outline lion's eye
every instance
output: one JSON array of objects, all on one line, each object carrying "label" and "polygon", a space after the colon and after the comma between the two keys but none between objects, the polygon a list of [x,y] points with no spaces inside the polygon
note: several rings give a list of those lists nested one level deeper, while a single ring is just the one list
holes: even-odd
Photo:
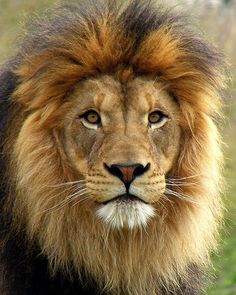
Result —
[{"label": "lion's eye", "polygon": [[82,115],[82,118],[85,119],[88,123],[93,124],[100,124],[101,120],[99,114],[96,112],[92,110],[90,111],[89,111]]},{"label": "lion's eye", "polygon": [[101,124],[101,118],[99,114],[95,111],[94,110],[90,110],[80,116],[80,118],[82,122],[85,127],[90,128],[97,129]]},{"label": "lion's eye", "polygon": [[149,127],[155,128],[159,128],[163,126],[166,122],[168,119],[168,117],[160,111],[155,111],[151,113],[150,113],[148,117],[148,123]]}]

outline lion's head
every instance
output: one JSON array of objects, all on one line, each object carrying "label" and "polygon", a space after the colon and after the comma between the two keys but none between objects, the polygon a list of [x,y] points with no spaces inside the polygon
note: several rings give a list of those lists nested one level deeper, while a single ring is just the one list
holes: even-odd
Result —
[{"label": "lion's head", "polygon": [[96,204],[95,214],[114,228],[145,226],[150,217],[155,216],[155,210],[153,204],[157,203],[165,191],[165,176],[176,164],[177,155],[179,154],[181,130],[180,126],[181,116],[177,103],[167,92],[164,85],[150,78],[133,77],[125,83],[121,83],[118,77],[114,75],[108,76],[100,76],[80,82],[69,96],[67,106],[67,116],[63,118],[63,134],[62,141],[65,155],[76,174],[74,186],[75,190],[72,199],[81,203],[85,199],[92,198]]},{"label": "lion's head", "polygon": [[180,276],[182,281],[188,281],[188,271],[191,265],[206,266],[210,249],[214,249],[217,230],[221,214],[221,204],[219,196],[221,156],[218,133],[215,121],[219,113],[220,92],[224,85],[219,55],[185,25],[179,16],[147,4],[140,6],[136,0],[123,9],[113,6],[89,7],[89,16],[77,5],[61,9],[57,15],[38,23],[27,35],[12,67],[18,78],[18,87],[11,97],[16,114],[9,126],[7,149],[11,149],[10,157],[9,178],[13,188],[8,202],[16,230],[25,228],[27,240],[37,244],[48,259],[53,270],[75,268],[79,274],[82,270],[102,287],[117,294],[125,289],[126,294],[154,294],[161,287],[178,286]]}]

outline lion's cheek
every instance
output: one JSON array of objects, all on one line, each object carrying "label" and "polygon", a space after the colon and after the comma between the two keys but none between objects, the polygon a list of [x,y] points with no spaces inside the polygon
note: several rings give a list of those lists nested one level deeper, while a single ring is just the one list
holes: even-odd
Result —
[{"label": "lion's cheek", "polygon": [[179,126],[172,123],[169,123],[168,128],[168,130],[163,130],[153,134],[150,138],[150,140],[152,148],[152,154],[154,163],[157,163],[159,169],[162,173],[166,175],[169,171],[175,168],[177,161],[178,156],[180,152],[181,132],[181,130]]}]

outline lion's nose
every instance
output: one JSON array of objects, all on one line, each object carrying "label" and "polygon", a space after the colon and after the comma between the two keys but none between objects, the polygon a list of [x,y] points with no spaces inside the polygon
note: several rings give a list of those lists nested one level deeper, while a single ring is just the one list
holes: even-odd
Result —
[{"label": "lion's nose", "polygon": [[115,176],[122,180],[126,186],[130,184],[137,176],[140,176],[144,174],[150,167],[150,163],[149,163],[145,166],[144,166],[141,164],[136,163],[134,164],[130,163],[124,164],[114,164],[110,166],[109,166],[105,163],[104,165],[105,167],[109,172],[110,173]]}]

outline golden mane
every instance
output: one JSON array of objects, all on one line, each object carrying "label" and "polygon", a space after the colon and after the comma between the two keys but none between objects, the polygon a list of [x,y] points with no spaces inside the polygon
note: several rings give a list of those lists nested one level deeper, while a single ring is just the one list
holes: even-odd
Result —
[{"label": "golden mane", "polygon": [[[216,122],[220,117],[221,97],[225,79],[220,55],[186,24],[186,19],[176,14],[145,1],[131,1],[129,5],[123,8],[116,4],[110,5],[102,3],[82,9],[79,4],[61,8],[47,20],[38,21],[24,38],[23,43],[15,59],[8,67],[17,76],[17,87],[10,97],[11,104],[10,113],[11,121],[8,125],[6,140],[3,147],[3,153],[8,162],[6,169],[8,194],[4,202],[4,211],[12,217],[10,229],[13,234],[25,232],[26,240],[30,246],[37,244],[42,254],[46,256],[54,273],[61,269],[70,273],[73,267],[79,275],[92,276],[100,288],[115,294],[155,294],[163,289],[175,291],[182,282],[187,285],[191,278],[191,271],[196,265],[204,269],[209,263],[209,253],[216,248],[218,231],[222,216],[221,189],[221,169],[222,159],[220,138]],[[71,191],[71,187],[61,191],[58,184],[75,180],[75,175],[67,159],[60,140],[61,127],[67,108],[67,97],[80,80],[90,77],[96,77],[102,74],[113,75],[124,83],[135,76],[150,76],[163,82],[168,86],[168,91],[178,102],[183,118],[181,122],[182,137],[181,148],[177,167],[171,171],[169,177],[178,179],[185,178],[186,186],[182,187],[180,193],[191,198],[192,202],[185,202],[176,198],[171,202],[163,201],[157,209],[157,216],[143,232],[139,230],[108,231],[104,225],[96,220],[91,210],[86,210],[89,200],[78,206],[63,206],[63,200]]]}]

